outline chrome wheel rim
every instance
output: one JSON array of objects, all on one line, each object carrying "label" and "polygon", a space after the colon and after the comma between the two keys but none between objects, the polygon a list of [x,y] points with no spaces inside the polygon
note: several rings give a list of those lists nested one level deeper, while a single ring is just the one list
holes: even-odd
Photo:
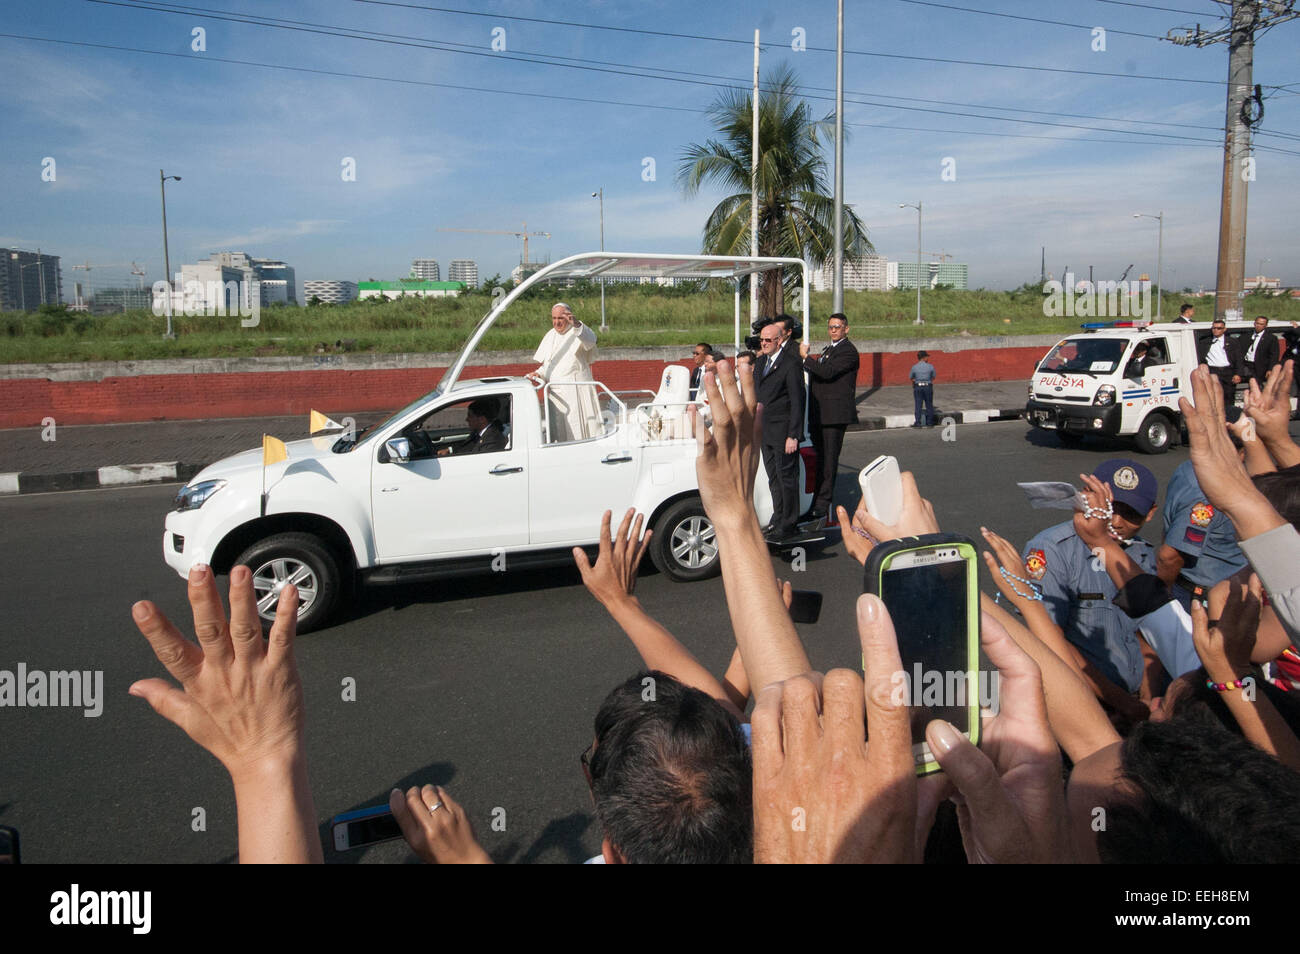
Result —
[{"label": "chrome wheel rim", "polygon": [[1168,440],[1168,428],[1162,423],[1158,422],[1154,422],[1148,426],[1146,434],[1148,442],[1157,447],[1163,446]]},{"label": "chrome wheel rim", "polygon": [[299,596],[298,619],[306,614],[317,599],[319,583],[316,575],[309,565],[297,559],[284,557],[267,560],[253,572],[253,585],[259,616],[273,621],[281,590],[290,583],[297,587]]},{"label": "chrome wheel rim", "polygon": [[718,551],[715,532],[710,520],[704,516],[691,516],[679,522],[673,530],[670,537],[670,550],[675,561],[681,567],[694,570],[707,566],[717,558]]}]

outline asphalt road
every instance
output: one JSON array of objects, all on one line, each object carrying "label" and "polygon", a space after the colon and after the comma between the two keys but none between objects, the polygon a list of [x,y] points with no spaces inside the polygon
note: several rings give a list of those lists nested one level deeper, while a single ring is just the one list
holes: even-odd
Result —
[{"label": "asphalt road", "polygon": [[[297,652],[306,694],[311,777],[322,828],[335,813],[384,802],[391,787],[430,782],[443,785],[468,809],[484,845],[498,862],[577,862],[598,853],[600,838],[579,762],[602,696],[641,667],[631,645],[584,590],[576,571],[515,572],[450,583],[368,589],[350,620],[302,639]],[[166,675],[129,618],[131,602],[148,597],[188,627],[185,585],[160,559],[162,526],[174,485],[0,498],[0,579],[3,585],[0,668],[104,670],[103,714],[87,719],[80,709],[0,708],[0,823],[19,827],[26,862],[221,862],[235,860],[236,842],[233,790],[220,764],[126,690],[137,677]],[[1118,443],[1064,450],[1048,435],[1028,434],[1022,422],[959,426],[946,442],[940,429],[850,433],[845,441],[838,499],[857,501],[856,472],[878,454],[891,453],[916,473],[945,530],[976,536],[982,522],[1018,544],[1066,516],[1061,511],[1029,509],[1015,481],[1075,478],[1109,456],[1139,456]],[[811,550],[795,585],[827,594],[820,622],[799,627],[815,667],[859,665],[852,604],[861,587],[860,570],[833,535],[825,547]],[[720,579],[683,586],[647,570],[637,588],[643,604],[718,673],[734,647]],[[402,842],[326,857],[336,863],[414,861]],[[1164,483],[1188,452],[1180,446],[1163,456],[1140,458]],[[356,679],[356,701],[343,701],[342,683]],[[195,809],[202,808],[206,829],[195,832]],[[1159,521],[1145,536],[1156,541]]]}]

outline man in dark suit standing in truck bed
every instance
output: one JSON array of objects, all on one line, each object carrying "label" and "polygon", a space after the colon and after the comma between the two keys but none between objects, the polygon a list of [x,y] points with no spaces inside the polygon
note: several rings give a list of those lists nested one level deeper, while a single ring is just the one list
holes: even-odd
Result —
[{"label": "man in dark suit standing in truck bed", "polygon": [[856,382],[859,366],[859,353],[848,337],[848,323],[845,314],[835,312],[828,320],[828,335],[830,342],[819,355],[813,354],[807,344],[800,345],[803,368],[809,375],[809,432],[817,454],[819,471],[816,494],[809,516],[815,519],[825,516],[833,510],[833,488],[845,432],[848,425],[857,421],[856,402]]},{"label": "man in dark suit standing in truck bed", "polygon": [[763,405],[762,428],[762,453],[773,504],[773,514],[768,537],[774,541],[783,541],[795,535],[799,508],[798,468],[797,463],[798,447],[803,435],[805,391],[802,367],[796,347],[790,342],[793,320],[784,315],[761,328],[759,335],[762,352],[754,371],[758,402]]}]

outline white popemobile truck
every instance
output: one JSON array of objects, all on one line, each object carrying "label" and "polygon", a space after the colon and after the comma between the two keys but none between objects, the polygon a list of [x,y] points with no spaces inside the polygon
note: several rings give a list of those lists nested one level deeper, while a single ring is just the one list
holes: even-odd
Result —
[{"label": "white popemobile truck", "polygon": [[[570,278],[591,280],[610,269],[655,278],[730,280],[735,283],[736,346],[740,348],[740,278],[779,268],[798,269],[802,279],[803,324],[807,341],[808,274],[800,259],[595,252],[571,256],[538,270],[501,299],[475,328],[461,354],[433,390],[378,423],[358,431],[288,442],[287,458],[266,464],[263,449],[250,450],[209,465],[181,489],[165,522],[163,558],[181,577],[200,561],[222,574],[238,563],[250,566],[261,618],[272,621],[280,589],[292,582],[300,594],[298,626],[303,633],[322,625],[354,591],[353,581],[398,582],[572,561],[571,548],[598,544],[601,513],[635,507],[654,531],[649,553],[656,567],[676,581],[713,577],[720,569],[714,531],[701,503],[695,471],[696,440],[689,426],[689,369],[678,364],[665,367],[658,391],[615,394],[598,381],[537,386],[524,377],[459,378],[485,333],[511,304],[533,285]],[[550,430],[551,388],[590,387],[601,410],[580,440]],[[506,447],[492,452],[439,456],[438,451],[468,439],[467,406],[478,399],[491,399]],[[800,453],[800,514],[809,509],[817,467],[807,446]],[[754,498],[760,521],[771,517],[771,499],[761,465]]]},{"label": "white popemobile truck", "polygon": [[[1210,322],[1163,323],[1135,320],[1083,326],[1081,332],[1059,341],[1038,364],[1029,384],[1025,418],[1032,428],[1054,430],[1063,444],[1076,444],[1088,435],[1131,437],[1138,449],[1147,454],[1164,454],[1183,427],[1178,398],[1191,396],[1189,375],[1198,363],[1198,345],[1211,337]],[[1232,321],[1225,334],[1249,345],[1253,324]],[[1278,323],[1268,327],[1282,341],[1282,331],[1290,331],[1289,325]],[[1145,345],[1145,356],[1138,356]]]}]

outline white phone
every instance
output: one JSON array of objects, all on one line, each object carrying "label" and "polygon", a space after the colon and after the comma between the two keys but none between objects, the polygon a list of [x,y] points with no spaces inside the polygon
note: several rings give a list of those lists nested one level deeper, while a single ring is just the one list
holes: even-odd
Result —
[{"label": "white phone", "polygon": [[896,526],[901,516],[903,501],[900,471],[897,460],[894,456],[880,455],[859,473],[859,481],[866,509],[875,519],[888,526]]}]

